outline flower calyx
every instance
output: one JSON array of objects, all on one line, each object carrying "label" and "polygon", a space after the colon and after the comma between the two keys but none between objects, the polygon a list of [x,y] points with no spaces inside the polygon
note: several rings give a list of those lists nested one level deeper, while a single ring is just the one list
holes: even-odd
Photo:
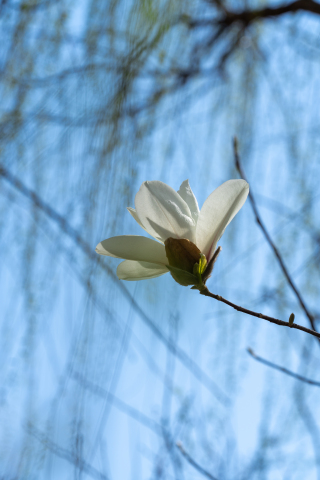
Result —
[{"label": "flower calyx", "polygon": [[170,237],[164,242],[169,265],[167,267],[175,281],[183,286],[192,286],[191,289],[197,289],[201,291],[205,289],[205,284],[211,273],[215,261],[221,249],[220,246],[217,250],[212,259],[208,264],[206,257],[195,244],[187,239],[177,239]]}]

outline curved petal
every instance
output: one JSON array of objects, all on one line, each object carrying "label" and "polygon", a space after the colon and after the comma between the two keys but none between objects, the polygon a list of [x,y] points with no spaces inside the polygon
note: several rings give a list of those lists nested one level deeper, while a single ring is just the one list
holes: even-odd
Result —
[{"label": "curved petal", "polygon": [[140,226],[141,227],[146,231],[145,227],[144,227],[139,218],[135,209],[131,207],[127,207],[127,209],[131,215],[136,221]]},{"label": "curved petal", "polygon": [[215,250],[217,244],[227,226],[243,205],[249,193],[249,186],[247,182],[243,180],[230,180],[224,183],[211,193],[204,203],[200,213],[197,225],[196,240],[196,244],[200,250],[204,253],[209,261]]},{"label": "curved petal", "polygon": [[181,197],[187,204],[190,210],[193,220],[197,223],[200,212],[197,200],[190,186],[188,179],[187,178],[181,185],[177,193],[181,196]]},{"label": "curved petal", "polygon": [[153,240],[142,236],[126,235],[124,236],[118,236],[112,237],[103,241],[97,245],[96,250],[98,254],[131,260],[154,263],[164,265],[168,263],[168,262],[165,252],[165,247],[161,244]]},{"label": "curved petal", "polygon": [[134,281],[154,278],[162,275],[169,272],[166,267],[161,267],[157,264],[145,262],[141,262],[126,260],[118,265],[117,271],[117,275],[120,280]]},{"label": "curved petal", "polygon": [[[142,228],[148,233],[149,233],[146,229],[141,222],[135,209],[131,207],[127,207],[127,209],[131,215],[136,221],[140,226]],[[155,238],[162,243],[164,242],[157,236],[154,236],[154,238]]]},{"label": "curved petal", "polygon": [[135,198],[135,205],[137,214],[148,233],[154,237],[163,241],[170,237],[177,238],[186,238],[194,242],[195,240],[195,223],[192,218],[190,210],[187,204],[175,190],[162,182],[158,181],[147,181],[142,184]]}]

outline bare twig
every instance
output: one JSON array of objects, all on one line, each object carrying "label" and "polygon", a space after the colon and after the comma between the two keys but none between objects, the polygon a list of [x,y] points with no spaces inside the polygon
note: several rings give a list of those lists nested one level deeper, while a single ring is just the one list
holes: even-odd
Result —
[{"label": "bare twig", "polygon": [[[305,302],[302,297],[302,296],[294,282],[277,248],[271,238],[265,226],[260,217],[254,197],[250,189],[249,198],[255,217],[257,223],[261,229],[267,241],[272,249],[285,276],[290,286],[297,298],[309,321],[313,331],[316,331],[314,320],[314,318],[307,307]],[[234,151],[235,163],[240,175],[243,179],[247,180],[241,165],[238,150],[238,144],[237,139],[235,136],[233,146],[234,144]]]},{"label": "bare twig", "polygon": [[292,324],[263,314],[255,312],[251,310],[244,308],[229,301],[221,296],[212,293],[206,288],[199,292],[202,295],[213,298],[243,313],[266,320],[272,323],[283,326],[291,328],[300,330],[312,335],[320,339],[320,334],[316,331],[310,329],[294,323]]},{"label": "bare twig", "polygon": [[200,473],[211,480],[218,480],[213,475],[196,462],[184,449],[181,443],[177,441],[177,446],[181,453],[188,462],[191,465]]},{"label": "bare twig", "polygon": [[287,369],[267,360],[259,356],[250,348],[246,349],[250,355],[257,361],[283,373],[307,384],[315,386],[320,387],[320,382],[314,381],[293,372]]}]

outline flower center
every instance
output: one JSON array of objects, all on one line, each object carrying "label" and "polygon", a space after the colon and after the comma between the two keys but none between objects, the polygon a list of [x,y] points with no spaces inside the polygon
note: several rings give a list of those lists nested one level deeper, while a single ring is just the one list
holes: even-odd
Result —
[{"label": "flower center", "polygon": [[164,242],[165,246],[166,254],[170,266],[186,271],[193,274],[193,269],[195,264],[198,263],[201,255],[201,252],[196,245],[187,239],[175,239],[171,237]]}]

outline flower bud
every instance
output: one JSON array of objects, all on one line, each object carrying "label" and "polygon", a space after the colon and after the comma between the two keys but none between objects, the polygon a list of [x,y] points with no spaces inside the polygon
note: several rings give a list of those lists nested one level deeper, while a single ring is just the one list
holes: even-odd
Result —
[{"label": "flower bud", "polygon": [[294,313],[291,313],[289,319],[289,326],[291,327],[293,325],[295,317]]},{"label": "flower bud", "polygon": [[[200,251],[196,245],[187,239],[175,239],[171,237],[165,241],[165,249],[169,264],[168,268],[175,281],[184,286],[199,284],[199,274],[201,279],[201,274],[205,267],[206,265],[206,260],[204,255]],[[205,266],[204,265],[204,258],[205,260]]]},{"label": "flower bud", "polygon": [[169,261],[169,265],[179,269],[187,271],[192,274],[195,263],[199,262],[200,257],[201,253],[197,246],[193,243],[187,239],[175,239],[171,237],[165,241],[165,245],[166,255]]}]

